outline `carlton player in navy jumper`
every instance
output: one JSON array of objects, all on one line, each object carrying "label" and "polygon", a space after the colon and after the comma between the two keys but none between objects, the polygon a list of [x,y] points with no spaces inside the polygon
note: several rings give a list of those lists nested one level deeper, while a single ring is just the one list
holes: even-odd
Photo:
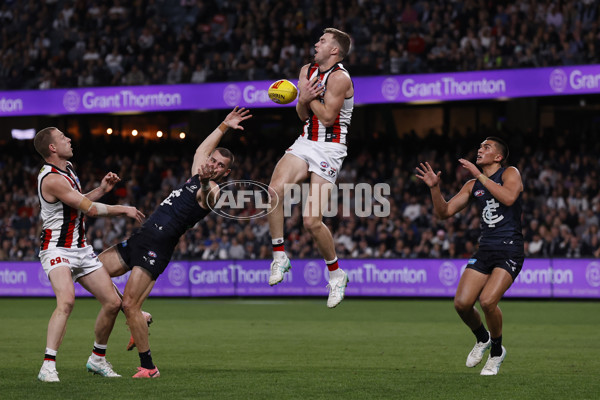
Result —
[{"label": "carlton player in navy jumper", "polygon": [[[480,363],[486,350],[491,347],[490,355],[480,375],[496,375],[506,355],[506,350],[502,344],[502,313],[498,304],[503,295],[510,287],[522,268],[524,260],[524,244],[521,225],[521,196],[523,185],[520,173],[515,167],[502,167],[508,156],[508,146],[500,138],[488,137],[481,144],[477,154],[476,165],[465,159],[458,160],[473,176],[452,199],[446,202],[440,191],[440,171],[436,174],[428,163],[421,163],[415,175],[429,186],[436,215],[443,219],[447,218],[464,209],[474,199],[481,210],[481,233],[478,250],[469,261],[459,283],[454,301],[455,309],[476,336],[477,342],[467,358],[466,367],[473,367]],[[485,329],[478,311],[474,306],[478,297],[490,332]]]},{"label": "carlton player in navy jumper", "polygon": [[84,220],[84,214],[94,217],[109,217],[125,215],[141,222],[144,215],[133,207],[117,205],[110,206],[96,201],[112,189],[120,179],[116,174],[109,172],[102,180],[100,186],[86,194],[82,194],[81,185],[72,165],[68,160],[73,156],[71,140],[55,127],[49,127],[39,131],[34,138],[34,146],[45,162],[38,175],[38,193],[41,210],[42,226],[40,256],[41,263],[50,281],[57,300],[57,304],[48,324],[46,351],[43,364],[38,375],[38,380],[46,382],[59,382],[58,373],[56,369],[56,356],[66,331],[67,321],[73,308],[75,298],[74,281],[78,282],[98,299],[102,306],[95,324],[95,342],[93,352],[86,365],[89,371],[107,377],[119,377],[105,358],[107,342],[120,308],[121,302],[114,289],[112,282],[94,252],[92,246],[87,243]]},{"label": "carlton player in navy jumper", "polygon": [[275,199],[284,199],[285,184],[298,184],[310,178],[310,188],[303,214],[303,224],[314,240],[329,269],[329,296],[327,304],[330,308],[336,307],[343,299],[348,281],[348,276],[338,265],[332,234],[323,222],[322,209],[329,197],[346,155],[346,137],[352,116],[354,101],[354,89],[350,76],[341,63],[350,50],[350,37],[345,33],[333,28],[327,28],[315,46],[314,63],[303,66],[298,77],[299,96],[296,110],[299,117],[305,123],[303,132],[278,163],[273,173],[270,184],[270,190],[278,195],[271,195],[273,211],[268,216],[273,248],[273,260],[270,271],[269,285],[275,285],[281,282],[291,265],[284,248],[284,219],[283,202]]},{"label": "carlton player in navy jumper", "polygon": [[104,251],[99,257],[110,276],[119,276],[131,271],[123,293],[122,306],[132,335],[139,352],[141,366],[133,378],[155,378],[161,375],[152,360],[148,337],[148,323],[141,310],[143,303],[151,291],[159,275],[164,271],[181,236],[209,213],[219,197],[220,193],[217,183],[230,173],[234,157],[229,150],[217,146],[224,134],[230,129],[245,129],[238,124],[245,120],[252,117],[246,109],[236,107],[224,120],[196,149],[191,170],[192,177],[179,187],[171,192],[162,202],[139,230],[128,239]]}]

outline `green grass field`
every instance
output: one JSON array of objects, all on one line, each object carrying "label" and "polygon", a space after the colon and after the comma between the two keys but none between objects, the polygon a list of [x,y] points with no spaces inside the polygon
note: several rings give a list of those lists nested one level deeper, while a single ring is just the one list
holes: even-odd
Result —
[{"label": "green grass field", "polygon": [[324,299],[231,300],[183,299],[149,299],[143,308],[153,314],[155,322],[150,328],[153,357],[163,376],[154,380],[134,380],[130,378],[139,364],[137,353],[124,351],[129,335],[123,315],[119,316],[108,347],[108,358],[123,378],[107,379],[89,374],[84,367],[93,345],[93,326],[99,306],[94,299],[77,299],[57,361],[61,382],[56,384],[41,383],[36,379],[43,357],[48,319],[54,308],[54,299],[0,299],[0,399],[343,399],[595,399],[600,398],[600,302],[582,302],[504,301],[501,305],[504,313],[504,342],[508,355],[497,377],[479,376],[483,363],[470,370],[463,365],[475,339],[455,313],[451,300],[347,300],[334,310],[327,309]]}]

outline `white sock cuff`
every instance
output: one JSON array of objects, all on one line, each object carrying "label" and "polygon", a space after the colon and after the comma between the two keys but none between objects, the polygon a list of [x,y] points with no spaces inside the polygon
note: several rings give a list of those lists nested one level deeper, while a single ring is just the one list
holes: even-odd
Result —
[{"label": "white sock cuff", "polygon": [[107,344],[104,344],[102,345],[95,342],[94,343],[94,347],[99,348],[97,349],[102,349],[106,350],[107,348]]},{"label": "white sock cuff", "polygon": [[272,238],[272,245],[280,245],[284,243],[284,238],[282,237],[280,238]]},{"label": "white sock cuff", "polygon": [[57,350],[49,349],[51,348],[46,348],[45,350],[45,354],[51,355],[52,356],[56,356],[57,354]]},{"label": "white sock cuff", "polygon": [[333,260],[329,261],[325,260],[326,264],[329,265],[330,265],[338,261],[338,259],[336,256]]}]

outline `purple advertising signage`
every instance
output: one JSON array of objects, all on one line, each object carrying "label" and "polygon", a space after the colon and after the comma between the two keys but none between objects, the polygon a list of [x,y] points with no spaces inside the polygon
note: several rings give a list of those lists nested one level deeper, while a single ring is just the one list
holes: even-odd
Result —
[{"label": "purple advertising signage", "polygon": [[523,267],[513,284],[505,294],[506,297],[538,297],[547,298],[552,297],[552,287],[551,283],[552,269],[552,264],[553,260],[549,259],[525,259]]},{"label": "purple advertising signage", "polygon": [[[228,296],[233,294],[240,296],[327,296],[328,272],[323,260],[293,260],[293,266],[289,273],[285,275],[283,282],[273,287],[268,285],[269,269],[270,260],[252,260],[205,262],[190,262],[191,296]],[[351,283],[346,290],[347,296],[453,296],[457,286],[459,277],[466,260],[343,260],[343,267],[348,274]]]},{"label": "purple advertising signage", "polygon": [[[322,260],[300,260],[292,260],[293,267],[280,284],[272,287],[268,285],[270,260],[208,261],[176,261],[171,263],[157,281],[150,296],[216,297],[223,296],[327,296],[328,271]],[[346,291],[347,296],[394,297],[450,297],[454,296],[460,277],[466,266],[467,259],[450,260],[440,259],[367,259],[363,260],[342,260],[343,269],[349,274],[350,283]],[[507,297],[560,298],[600,298],[600,261],[592,259],[527,259],[520,274],[506,294]],[[51,286],[39,262],[0,262],[0,296],[54,296]],[[123,291],[129,274],[112,279],[116,285]],[[91,296],[77,283],[75,287],[77,296]]]},{"label": "purple advertising signage", "polygon": [[[54,293],[50,282],[42,267],[40,262],[0,262],[0,296],[10,296],[53,297]],[[75,283],[75,295],[79,297],[86,296],[92,296],[80,285]]]},{"label": "purple advertising signage", "polygon": [[600,261],[596,259],[554,259],[553,264],[552,275],[553,297],[558,298],[600,298]]},{"label": "purple advertising signage", "polygon": [[[50,282],[40,263],[38,262],[0,262],[0,296],[20,296],[53,297],[54,295]],[[171,262],[165,271],[157,281],[150,295],[153,296],[190,296],[188,274],[188,262]],[[113,278],[113,281],[122,292],[130,274],[129,272],[121,277]],[[78,297],[89,297],[92,295],[79,284],[75,282],[75,295]]]},{"label": "purple advertising signage", "polygon": [[[172,297],[181,296],[190,297],[188,272],[189,268],[189,263],[186,261],[174,261],[169,263],[167,267],[157,280],[149,296],[166,297]],[[124,289],[131,272],[128,272],[122,276],[111,278],[122,293]]]},{"label": "purple advertising signage", "polygon": [[[0,92],[0,116],[47,115],[174,111],[183,110],[228,109],[237,105],[250,108],[283,107],[295,107],[295,102],[285,105],[277,105],[268,98],[267,91],[272,81],[249,81],[242,82],[171,85],[104,87]],[[600,65],[483,71],[454,73],[360,77],[353,78],[355,86],[355,101],[356,105],[387,103],[399,103],[464,100],[567,95],[600,93]]]},{"label": "purple advertising signage", "polygon": [[234,287],[234,275],[230,266],[234,263],[231,261],[193,261],[189,263],[189,271],[190,293],[192,297],[217,296],[235,296],[236,294]]}]

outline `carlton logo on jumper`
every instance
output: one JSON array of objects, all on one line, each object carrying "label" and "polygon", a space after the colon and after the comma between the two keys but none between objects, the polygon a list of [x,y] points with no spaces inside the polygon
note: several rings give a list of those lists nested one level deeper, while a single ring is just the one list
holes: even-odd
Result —
[{"label": "carlton logo on jumper", "polygon": [[[260,182],[249,180],[232,180],[212,189],[212,191],[220,190],[220,195],[214,206],[210,207],[215,213],[228,219],[247,220],[263,217],[272,212],[271,205],[269,187],[265,184]],[[279,200],[277,194],[273,192],[276,197],[275,205]]]},{"label": "carlton logo on jumper", "polygon": [[495,199],[491,199],[486,201],[486,207],[483,209],[482,214],[483,221],[490,227],[495,227],[496,224],[504,219],[504,216],[500,216],[496,214],[497,209],[500,205]]}]

